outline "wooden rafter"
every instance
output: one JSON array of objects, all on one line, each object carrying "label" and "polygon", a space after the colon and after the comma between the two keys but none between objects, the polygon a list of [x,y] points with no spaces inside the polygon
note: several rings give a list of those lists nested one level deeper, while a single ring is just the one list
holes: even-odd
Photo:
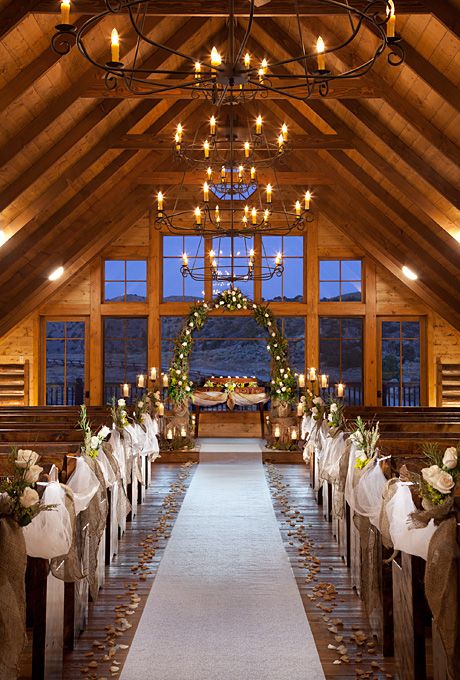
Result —
[{"label": "wooden rafter", "polygon": [[424,0],[424,3],[433,15],[448,29],[460,39],[460,14],[458,8],[453,5],[449,0]]},{"label": "wooden rafter", "polygon": [[0,39],[7,35],[10,31],[26,17],[28,13],[34,9],[36,4],[36,0],[23,0],[20,2],[13,0],[0,12]]}]

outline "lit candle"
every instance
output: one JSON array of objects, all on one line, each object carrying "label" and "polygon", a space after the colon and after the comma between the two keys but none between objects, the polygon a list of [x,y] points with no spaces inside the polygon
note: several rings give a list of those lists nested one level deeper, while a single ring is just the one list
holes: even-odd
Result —
[{"label": "lit candle", "polygon": [[198,80],[201,78],[201,65],[199,61],[195,62],[195,79]]},{"label": "lit candle", "polygon": [[250,68],[250,64],[251,58],[249,53],[246,53],[244,59],[244,64],[246,69]]},{"label": "lit candle", "polygon": [[300,216],[301,212],[301,205],[299,200],[297,200],[295,206],[295,208],[296,216]]},{"label": "lit candle", "polygon": [[238,180],[241,181],[243,179],[244,167],[245,166],[241,165],[238,168]]},{"label": "lit candle", "polygon": [[164,415],[164,405],[161,401],[158,406],[158,416],[163,417]]},{"label": "lit candle", "polygon": [[209,158],[210,152],[210,147],[208,139],[207,141],[206,139],[203,145],[204,153],[205,158]]},{"label": "lit candle", "polygon": [[279,252],[278,252],[275,259],[275,264],[278,268],[281,265],[282,261],[282,254]]},{"label": "lit candle", "polygon": [[181,428],[181,437],[184,438],[187,436],[187,432],[185,427],[183,425]]},{"label": "lit candle", "polygon": [[272,200],[272,188],[271,184],[268,184],[266,188],[266,199],[268,204],[271,204]]},{"label": "lit candle", "polygon": [[329,381],[329,376],[326,374],[321,374],[321,386],[324,390],[325,389],[328,387]]},{"label": "lit candle", "polygon": [[265,58],[264,58],[261,63],[261,69],[263,73],[263,75],[265,75],[267,71],[268,65],[267,59]]},{"label": "lit candle", "polygon": [[255,180],[256,176],[256,169],[253,165],[250,170],[250,176],[251,180]]},{"label": "lit candle", "polygon": [[210,167],[208,167],[206,171],[207,177],[208,180],[210,181],[212,177],[212,168]]},{"label": "lit candle", "polygon": [[312,192],[308,191],[305,193],[304,204],[305,210],[309,210],[310,206],[311,197],[311,193]]},{"label": "lit candle", "polygon": [[288,129],[286,123],[283,123],[281,130],[281,133],[285,142],[288,138]]},{"label": "lit candle", "polygon": [[157,204],[158,212],[162,212],[164,207],[164,197],[161,191],[159,191],[157,197]]},{"label": "lit candle", "polygon": [[296,441],[297,439],[297,429],[295,428],[293,428],[291,432],[291,439],[292,441]]},{"label": "lit candle", "polygon": [[395,38],[395,29],[396,21],[395,8],[393,0],[388,0],[389,8],[387,5],[387,14],[388,18],[387,25],[387,38]]},{"label": "lit candle", "polygon": [[226,179],[226,169],[224,165],[222,165],[221,170],[221,178],[224,182]]},{"label": "lit candle", "polygon": [[209,186],[207,182],[205,180],[203,187],[203,196],[204,202],[208,202],[209,200]]},{"label": "lit candle", "polygon": [[263,116],[259,115],[258,116],[256,119],[256,123],[255,130],[257,135],[260,135],[262,131],[262,117]]},{"label": "lit candle", "polygon": [[150,372],[150,379],[153,381],[155,381],[157,377],[157,368],[155,367],[151,367]]},{"label": "lit candle", "polygon": [[220,212],[219,207],[217,204],[215,207],[215,216],[216,220],[220,220]]},{"label": "lit candle", "polygon": [[168,428],[167,433],[167,438],[168,440],[172,440],[173,438],[173,433],[171,428]]},{"label": "lit candle", "polygon": [[181,123],[178,123],[176,130],[176,133],[178,141],[180,142],[182,141],[183,129]]},{"label": "lit candle", "polygon": [[248,158],[250,153],[250,144],[247,140],[244,144],[244,149],[245,157]]},{"label": "lit candle", "polygon": [[196,225],[201,225],[201,211],[200,207],[196,207],[194,213],[195,217],[195,221]]},{"label": "lit candle", "polygon": [[274,437],[276,438],[280,438],[281,434],[280,427],[279,425],[276,425],[274,429]]},{"label": "lit candle", "polygon": [[316,372],[316,368],[315,367],[311,367],[310,369],[309,367],[309,378],[310,382],[315,382],[317,378]]},{"label": "lit candle", "polygon": [[184,252],[182,256],[182,262],[184,267],[187,267],[188,265],[188,257],[186,253]]},{"label": "lit candle", "polygon": [[297,406],[297,416],[302,416],[304,411],[304,407],[302,402],[299,402]]},{"label": "lit candle", "polygon": [[111,34],[111,62],[119,62],[119,36],[118,31],[114,27]]},{"label": "lit candle", "polygon": [[175,138],[176,150],[179,151],[181,146],[180,139],[180,137],[178,133],[176,131],[175,136]]},{"label": "lit candle", "polygon": [[257,222],[257,211],[255,207],[253,207],[251,211],[252,224],[255,225]]},{"label": "lit candle", "polygon": [[220,54],[215,46],[214,46],[211,51],[211,66],[213,67],[217,67],[221,65],[222,61],[221,55]]},{"label": "lit candle", "polygon": [[284,143],[284,138],[281,132],[280,135],[278,137],[278,145],[279,151],[281,151],[283,147]]},{"label": "lit candle", "polygon": [[169,385],[169,378],[167,373],[165,373],[164,372],[162,381],[163,387],[168,387]]},{"label": "lit candle", "polygon": [[122,390],[123,392],[123,397],[127,397],[129,396],[129,392],[130,388],[128,383],[124,383],[123,386]]},{"label": "lit candle", "polygon": [[261,68],[259,68],[258,72],[258,76],[259,82],[262,82],[264,77],[264,70]]},{"label": "lit candle", "polygon": [[324,56],[325,47],[324,42],[321,36],[319,36],[317,40],[316,48],[317,54],[317,60],[318,70],[325,70],[325,54]]},{"label": "lit candle", "polygon": [[341,383],[340,382],[337,386],[337,396],[341,399],[344,395],[345,388],[345,384]]},{"label": "lit candle", "polygon": [[249,213],[249,209],[248,205],[245,205],[244,209],[244,213],[246,217],[247,217]]},{"label": "lit candle", "polygon": [[298,379],[298,384],[299,388],[304,388],[305,386],[305,375],[303,374],[299,374]]},{"label": "lit candle", "polygon": [[242,222],[244,226],[247,226],[248,219],[246,215],[243,215],[242,218]]},{"label": "lit candle", "polygon": [[210,119],[210,133],[211,135],[215,135],[216,131],[216,119],[214,115],[212,115]]},{"label": "lit candle", "polygon": [[270,214],[270,213],[267,207],[264,212],[264,222],[267,224],[269,220]]},{"label": "lit candle", "polygon": [[214,250],[212,248],[209,253],[209,257],[211,261],[214,260],[215,256],[216,255]]},{"label": "lit candle", "polygon": [[69,25],[70,9],[70,0],[63,0],[60,7],[61,11],[61,24]]},{"label": "lit candle", "polygon": [[141,375],[138,375],[138,380],[137,385],[140,389],[141,388],[145,387],[145,378],[143,374],[139,374]]}]

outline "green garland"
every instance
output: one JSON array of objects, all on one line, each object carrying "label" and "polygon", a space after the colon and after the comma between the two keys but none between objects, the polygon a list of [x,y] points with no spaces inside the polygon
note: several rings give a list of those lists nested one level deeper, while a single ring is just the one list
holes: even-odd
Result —
[{"label": "green garland", "polygon": [[268,332],[267,349],[272,357],[271,390],[271,397],[287,403],[293,403],[296,399],[297,384],[288,362],[288,343],[280,331],[275,318],[267,306],[254,303],[238,289],[234,288],[224,290],[209,304],[205,302],[198,302],[193,305],[174,344],[174,354],[169,370],[169,398],[175,404],[187,403],[191,396],[193,383],[189,378],[189,360],[193,347],[193,332],[201,329],[204,325],[212,308],[230,311],[252,309],[256,322]]}]

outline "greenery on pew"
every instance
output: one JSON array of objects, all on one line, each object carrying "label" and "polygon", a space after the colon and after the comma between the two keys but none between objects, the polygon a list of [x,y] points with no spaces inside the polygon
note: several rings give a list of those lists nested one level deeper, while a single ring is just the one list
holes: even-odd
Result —
[{"label": "greenery on pew", "polygon": [[139,400],[136,400],[133,407],[133,421],[141,426],[143,423],[145,414],[149,412],[151,404],[150,401],[150,397],[148,392],[144,392]]},{"label": "greenery on pew", "polygon": [[457,479],[460,472],[460,444],[455,447],[449,447],[443,452],[441,451],[438,443],[429,442],[425,444],[423,448],[424,454],[432,464],[428,467],[421,469],[420,493],[421,497],[436,506],[440,506],[449,503],[454,491]]},{"label": "greenery on pew", "polygon": [[331,398],[326,407],[325,416],[327,423],[330,428],[343,428],[344,424],[344,415],[343,417],[344,406],[343,399],[335,398]]},{"label": "greenery on pew", "polygon": [[104,440],[110,433],[110,429],[106,426],[102,427],[97,434],[93,434],[90,421],[89,421],[85,404],[80,407],[80,417],[78,423],[78,429],[83,430],[83,443],[81,447],[81,450],[83,454],[91,458],[98,458],[99,450]]},{"label": "greenery on pew", "polygon": [[12,519],[21,526],[27,526],[39,512],[53,509],[55,506],[42,503],[36,488],[36,484],[43,469],[38,463],[40,456],[33,450],[13,449],[9,458],[11,473],[6,480],[0,483],[0,518],[6,517]]},{"label": "greenery on pew", "polygon": [[123,429],[129,424],[127,411],[126,410],[126,403],[124,398],[116,400],[114,396],[112,399],[111,412],[112,417],[114,425],[118,428]]},{"label": "greenery on pew", "polygon": [[359,415],[355,422],[355,430],[351,433],[350,438],[355,446],[359,454],[356,458],[355,465],[355,469],[362,469],[374,458],[378,451],[377,445],[380,438],[379,425],[378,421],[375,426],[370,426],[362,420],[362,419]]}]

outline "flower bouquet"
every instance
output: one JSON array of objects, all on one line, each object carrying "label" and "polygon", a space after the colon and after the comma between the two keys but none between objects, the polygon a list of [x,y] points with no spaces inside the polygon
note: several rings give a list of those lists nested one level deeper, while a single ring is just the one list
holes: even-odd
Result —
[{"label": "flower bouquet", "polygon": [[52,509],[56,506],[43,504],[35,487],[43,469],[38,463],[40,456],[33,450],[13,449],[9,458],[11,472],[4,481],[0,482],[0,518],[6,517],[12,519],[21,527],[27,526],[39,512]]},{"label": "flower bouquet", "polygon": [[141,399],[135,402],[133,410],[133,419],[136,424],[142,425],[144,421],[144,415],[149,412],[150,398],[148,393],[144,393],[141,398]]},{"label": "flower bouquet", "polygon": [[102,427],[97,434],[93,434],[90,422],[87,415],[86,405],[81,405],[80,414],[80,418],[78,422],[79,429],[83,431],[84,440],[81,449],[82,454],[92,458],[98,458],[99,450],[103,442],[110,433],[110,429],[106,426]]},{"label": "flower bouquet", "polygon": [[363,469],[378,453],[377,445],[380,437],[379,427],[379,423],[378,421],[374,427],[367,426],[360,416],[358,416],[355,422],[356,429],[351,433],[350,438],[357,450],[359,454],[356,458],[355,464],[355,468],[359,470]]},{"label": "flower bouquet", "polygon": [[327,409],[326,404],[320,396],[317,396],[312,398],[311,414],[313,418],[316,422],[322,422],[325,416]]},{"label": "flower bouquet", "polygon": [[118,428],[123,429],[129,424],[128,415],[126,409],[126,404],[125,399],[121,398],[116,401],[115,396],[112,399],[111,413],[114,425]]},{"label": "flower bouquet", "polygon": [[334,431],[334,434],[339,430],[344,428],[344,418],[343,413],[344,407],[343,400],[339,399],[332,398],[326,406],[325,411],[325,418],[328,425],[331,431]]},{"label": "flower bouquet", "polygon": [[424,454],[432,464],[428,467],[422,468],[421,472],[420,493],[422,500],[422,506],[427,510],[448,505],[450,509],[457,479],[460,472],[460,445],[449,447],[442,453],[437,443],[426,443],[423,449]]}]

